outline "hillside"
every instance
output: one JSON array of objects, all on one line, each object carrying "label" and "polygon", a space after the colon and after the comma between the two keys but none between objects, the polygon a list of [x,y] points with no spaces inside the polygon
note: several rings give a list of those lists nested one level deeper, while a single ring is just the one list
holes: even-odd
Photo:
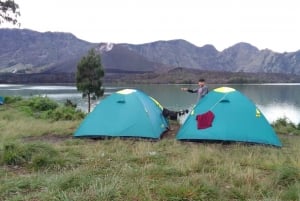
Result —
[{"label": "hillside", "polygon": [[85,54],[91,48],[96,45],[77,39],[74,35],[66,33],[50,33],[52,32],[41,33],[29,30],[9,29],[0,29],[0,72],[29,73],[38,73],[48,71],[59,71],[64,65],[64,72],[74,72],[76,62],[77,64],[79,58]]},{"label": "hillside", "polygon": [[230,72],[254,72],[277,73],[296,74],[300,74],[300,51],[280,54],[269,50],[260,50],[248,43],[239,43],[220,52],[212,45],[206,45],[202,47],[198,47],[184,40],[173,40],[169,41],[161,41],[138,45],[122,44],[122,45],[152,61],[175,67],[182,67],[199,69],[204,70],[229,71]]},{"label": "hillside", "polygon": [[[222,51],[218,51],[213,45],[207,45],[200,47],[183,40],[158,41],[150,43],[136,45],[130,44],[92,43],[78,39],[73,35],[69,33],[49,32],[42,33],[30,30],[22,29],[0,29],[0,76],[3,81],[3,76],[14,77],[15,74],[26,76],[29,74],[42,74],[45,76],[52,74],[75,74],[76,66],[81,57],[86,54],[89,49],[94,48],[100,52],[102,57],[102,61],[107,74],[114,74],[127,73],[131,74],[150,73],[164,73],[170,70],[178,67],[205,71],[228,72],[272,73],[280,73],[290,75],[300,75],[300,51],[287,53],[277,53],[267,49],[261,50],[247,43],[239,43]],[[185,79],[192,79],[188,77]]]},{"label": "hillside", "polygon": [[13,29],[0,29],[0,73],[16,73],[20,74],[45,73],[51,74],[60,73],[74,73],[76,69],[76,66],[81,57],[87,53],[89,49],[94,48],[101,52],[103,64],[108,71],[112,70],[130,71],[152,71],[160,67],[162,65],[151,61],[141,55],[135,53],[119,45],[112,45],[110,48],[108,44],[103,43],[95,44],[84,41],[77,38],[73,35],[69,33],[53,33],[51,32],[41,33],[29,30]]}]

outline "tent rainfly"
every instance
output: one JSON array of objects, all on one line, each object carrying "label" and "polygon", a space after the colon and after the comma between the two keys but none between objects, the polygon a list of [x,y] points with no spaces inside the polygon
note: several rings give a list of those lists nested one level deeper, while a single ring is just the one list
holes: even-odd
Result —
[{"label": "tent rainfly", "polygon": [[229,141],[263,144],[281,147],[282,145],[277,135],[262,113],[251,100],[235,89],[227,87],[222,87],[213,90],[206,95],[194,108],[183,125],[178,132],[176,137],[178,140],[199,141]]},{"label": "tent rainfly", "polygon": [[4,98],[0,96],[0,105],[3,105],[4,103]]},{"label": "tent rainfly", "polygon": [[111,137],[129,137],[146,138],[159,139],[163,132],[165,132],[168,128],[168,123],[162,114],[162,108],[158,102],[141,91],[133,89],[125,89],[112,94],[104,99],[103,99],[87,117],[83,121],[75,133],[73,137],[88,137],[92,138]]}]

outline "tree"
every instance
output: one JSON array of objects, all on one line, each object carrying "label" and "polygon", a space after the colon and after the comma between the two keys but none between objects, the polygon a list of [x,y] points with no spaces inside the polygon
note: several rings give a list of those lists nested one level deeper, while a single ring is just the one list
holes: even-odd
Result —
[{"label": "tree", "polygon": [[102,79],[104,76],[104,71],[102,66],[101,59],[100,55],[96,53],[94,49],[91,49],[86,56],[83,56],[81,60],[78,64],[77,66],[76,79],[76,84],[78,91],[82,92],[83,96],[88,98],[88,112],[90,112],[91,106],[91,98],[95,99],[100,97],[103,96],[104,90],[102,87]]},{"label": "tree", "polygon": [[20,17],[19,5],[14,2],[14,0],[0,0],[0,24],[4,24],[2,23],[7,22],[14,24],[15,26],[16,24],[20,25],[17,19],[19,15]]}]

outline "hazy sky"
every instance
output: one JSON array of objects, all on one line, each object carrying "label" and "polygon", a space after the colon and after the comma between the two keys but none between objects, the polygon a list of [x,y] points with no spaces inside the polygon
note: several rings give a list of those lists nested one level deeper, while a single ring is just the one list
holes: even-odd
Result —
[{"label": "hazy sky", "polygon": [[247,42],[256,46],[260,49],[268,48],[279,52],[300,50],[300,0],[83,0],[14,0],[20,5],[21,15],[21,28],[27,28],[39,31],[51,31],[70,32],[82,39],[92,42],[111,42],[118,43],[122,42],[133,43],[144,43],[159,40],[184,39],[193,43],[198,46],[202,46],[206,44],[213,44],[218,50],[222,50],[231,46],[239,42]]}]

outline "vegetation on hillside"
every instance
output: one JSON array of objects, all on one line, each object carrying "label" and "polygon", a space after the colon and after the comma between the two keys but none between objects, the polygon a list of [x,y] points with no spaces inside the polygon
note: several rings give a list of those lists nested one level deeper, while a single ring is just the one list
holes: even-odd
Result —
[{"label": "vegetation on hillside", "polygon": [[234,72],[207,71],[192,69],[180,68],[176,68],[168,71],[157,72],[139,73],[131,73],[107,74],[105,80],[106,83],[115,83],[138,84],[188,84],[197,83],[200,78],[205,78],[209,83],[218,84],[238,84],[261,83],[300,83],[300,75],[291,75],[271,73],[256,73]]},{"label": "vegetation on hillside", "polygon": [[[6,97],[6,104],[0,106],[0,126],[1,130],[0,141],[0,200],[101,200],[105,201],[118,200],[133,200],[137,201],[148,200],[180,201],[206,200],[300,200],[300,140],[299,127],[291,124],[287,119],[281,119],[273,124],[277,131],[282,130],[280,137],[283,143],[283,149],[266,146],[238,144],[225,145],[210,143],[188,143],[178,142],[174,138],[166,137],[158,141],[109,139],[101,140],[75,139],[71,137],[81,120],[77,115],[78,111],[73,107],[58,104],[45,97],[33,97],[27,100],[16,97]],[[44,115],[45,111],[53,111],[65,107],[69,107],[73,111],[71,120],[61,119],[54,119],[50,116]],[[286,132],[282,129],[287,127],[294,129]],[[175,128],[174,121],[171,128]],[[291,131],[295,135],[290,135]]]}]

